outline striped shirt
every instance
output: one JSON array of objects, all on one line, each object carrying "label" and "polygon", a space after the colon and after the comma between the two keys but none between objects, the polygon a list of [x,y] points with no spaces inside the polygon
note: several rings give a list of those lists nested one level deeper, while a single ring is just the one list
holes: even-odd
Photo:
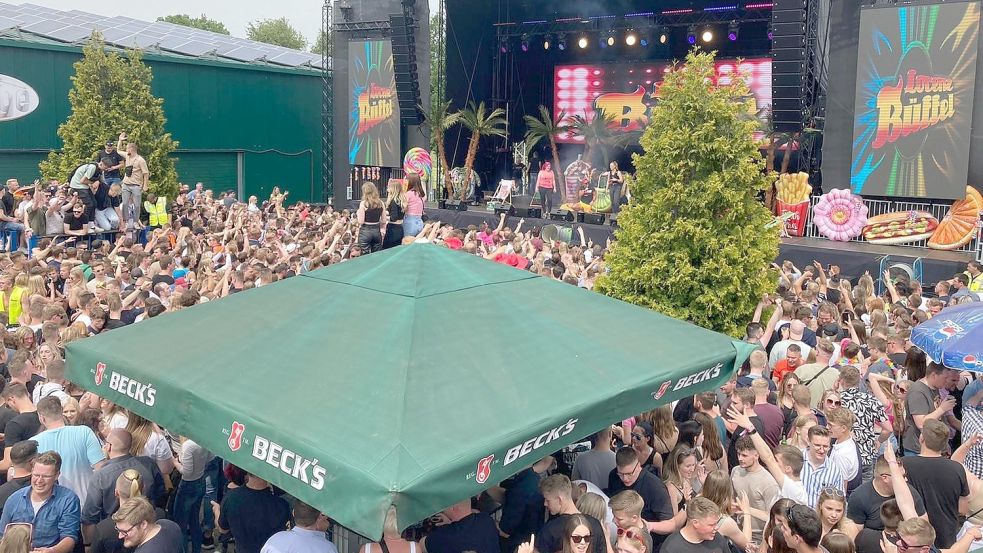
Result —
[{"label": "striped shirt", "polygon": [[807,455],[801,471],[801,479],[802,483],[805,488],[809,507],[816,508],[819,496],[822,490],[829,487],[833,487],[838,489],[845,493],[844,484],[844,477],[841,471],[828,456],[823,463],[815,468]]}]

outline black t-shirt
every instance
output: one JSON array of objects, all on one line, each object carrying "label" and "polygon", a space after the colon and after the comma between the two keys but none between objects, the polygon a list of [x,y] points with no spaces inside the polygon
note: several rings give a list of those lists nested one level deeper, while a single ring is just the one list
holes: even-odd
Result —
[{"label": "black t-shirt", "polygon": [[[644,505],[641,515],[642,519],[652,522],[659,522],[671,519],[673,515],[671,500],[667,489],[663,481],[650,472],[642,470],[637,479],[631,486],[625,486],[617,473],[617,467],[609,473],[608,494],[611,497],[626,489],[631,489],[637,492],[643,499]],[[657,549],[667,536],[661,534],[651,533],[653,541],[653,550]]]},{"label": "black t-shirt", "polygon": [[[123,163],[124,158],[115,148],[111,153],[107,153],[105,149],[98,151],[95,157],[97,162],[104,159],[108,158],[108,165],[112,167]],[[120,171],[119,169],[115,170],[107,170],[103,172],[103,177],[107,179],[112,178],[118,179],[121,178]]]},{"label": "black t-shirt", "polygon": [[[880,510],[883,503],[895,497],[882,497],[874,488],[872,482],[866,482],[857,488],[849,497],[847,515],[852,521],[861,526],[879,532],[885,528],[880,516]],[[916,510],[919,515],[925,514],[925,507],[921,495],[913,487],[908,485],[913,497]]]},{"label": "black t-shirt", "polygon": [[[95,531],[89,553],[132,553],[134,549],[125,547],[119,537],[116,528],[116,523],[111,517],[107,517],[96,524]],[[166,514],[161,508],[155,509],[157,520],[166,519]],[[173,551],[179,551],[179,548]]]},{"label": "black t-shirt", "polygon": [[957,462],[943,458],[930,458],[918,456],[907,456],[902,458],[902,463],[907,473],[909,482],[922,496],[925,508],[930,514],[932,526],[936,528],[936,538],[935,545],[940,549],[950,548],[955,541],[959,528],[959,499],[970,494],[965,469]]},{"label": "black t-shirt", "polygon": [[30,485],[31,479],[31,475],[20,477],[9,480],[7,482],[0,486],[0,513],[2,513],[3,506],[8,498],[16,491]]},{"label": "black t-shirt", "polygon": [[113,208],[121,205],[121,196],[111,197],[109,194],[110,186],[104,183],[100,183],[98,188],[94,194],[95,202],[97,210],[103,210]]},{"label": "black t-shirt", "polygon": [[72,231],[82,230],[84,226],[90,222],[88,217],[84,213],[80,214],[76,217],[75,213],[70,211],[65,216],[63,221]]},{"label": "black t-shirt", "polygon": [[[563,538],[567,521],[572,515],[559,515],[552,518],[547,522],[536,536],[536,548],[543,553],[555,553],[563,550]],[[588,521],[592,541],[595,545],[595,552],[603,542],[603,529],[598,521],[594,517],[587,515],[583,515]]]},{"label": "black t-shirt", "polygon": [[160,529],[156,535],[146,542],[136,548],[135,553],[171,553],[184,550],[184,536],[179,526],[173,521],[165,519],[157,520]]},{"label": "black t-shirt", "polygon": [[174,285],[175,281],[172,275],[162,272],[154,276],[152,280],[152,286],[156,286],[158,284],[162,282],[166,283],[169,285]]},{"label": "black t-shirt", "polygon": [[[0,428],[6,428],[6,424],[15,417],[17,416],[17,412],[10,409],[5,406],[0,406]],[[0,439],[0,452],[4,446],[5,447],[4,441]]]},{"label": "black t-shirt", "polygon": [[37,412],[22,413],[17,415],[6,424],[5,429],[5,447],[11,447],[21,441],[27,440],[38,434],[41,424]]},{"label": "black t-shirt", "polygon": [[[882,530],[875,530],[868,528],[863,528],[859,533],[855,539],[855,544],[857,553],[882,553],[881,541],[884,536]],[[850,500],[854,500],[852,494]]]},{"label": "black t-shirt", "polygon": [[14,200],[12,195],[8,192],[4,192],[2,197],[0,197],[0,204],[5,214],[9,217],[13,217],[14,213]]},{"label": "black t-shirt", "polygon": [[290,508],[285,500],[275,495],[269,490],[256,490],[240,486],[229,491],[223,499],[219,524],[223,528],[230,529],[236,541],[236,553],[259,553],[266,541],[275,533],[285,529],[286,524],[290,519]]},{"label": "black t-shirt", "polygon": [[660,552],[665,553],[729,553],[730,549],[726,538],[718,532],[715,536],[713,540],[705,541],[694,544],[683,537],[680,531],[676,531],[667,537],[661,547]]},{"label": "black t-shirt", "polygon": [[[473,551],[477,553],[499,553],[499,537],[497,528],[493,519],[485,513],[473,513],[458,521],[436,528],[427,535],[425,544],[428,553],[460,553],[464,551]],[[537,535],[537,546],[539,540]]]}]

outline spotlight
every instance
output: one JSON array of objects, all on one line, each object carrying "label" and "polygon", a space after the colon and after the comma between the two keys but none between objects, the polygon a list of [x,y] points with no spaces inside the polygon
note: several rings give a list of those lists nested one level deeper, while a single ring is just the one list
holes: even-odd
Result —
[{"label": "spotlight", "polygon": [[728,40],[733,42],[738,40],[739,33],[739,26],[736,21],[732,21],[728,27]]},{"label": "spotlight", "polygon": [[588,47],[589,43],[587,36],[583,36],[578,39],[578,47],[581,49],[585,49]]},{"label": "spotlight", "polygon": [[691,45],[696,44],[697,37],[696,36],[696,28],[693,26],[689,26],[687,33],[687,42]]},{"label": "spotlight", "polygon": [[529,40],[527,35],[523,35],[520,45],[522,52],[528,52],[529,48]]},{"label": "spotlight", "polygon": [[633,31],[629,31],[625,38],[625,42],[627,46],[635,46],[638,42],[638,35]]},{"label": "spotlight", "polygon": [[708,43],[712,41],[714,37],[712,30],[708,29],[707,29],[702,32],[701,38],[704,43]]},{"label": "spotlight", "polygon": [[567,46],[566,36],[564,35],[560,35],[558,39],[557,44],[558,49],[562,51],[566,50]]},{"label": "spotlight", "polygon": [[508,51],[508,44],[507,39],[503,38],[500,42],[500,52],[503,53],[507,53]]},{"label": "spotlight", "polygon": [[645,30],[640,34],[639,39],[639,45],[643,47],[647,47],[650,43],[651,31],[649,30]]},{"label": "spotlight", "polygon": [[774,32],[772,27],[771,29],[770,25],[767,34],[767,36],[769,40],[773,40],[774,38]]},{"label": "spotlight", "polygon": [[543,44],[543,49],[545,50],[549,50],[551,46],[552,42],[551,36],[547,35],[544,39]]},{"label": "spotlight", "polygon": [[606,41],[607,45],[610,46],[614,46],[615,42],[616,42],[615,35],[613,31],[610,31],[608,35]]},{"label": "spotlight", "polygon": [[659,39],[660,44],[667,44],[669,40],[669,29],[666,27],[660,27],[657,31]]}]

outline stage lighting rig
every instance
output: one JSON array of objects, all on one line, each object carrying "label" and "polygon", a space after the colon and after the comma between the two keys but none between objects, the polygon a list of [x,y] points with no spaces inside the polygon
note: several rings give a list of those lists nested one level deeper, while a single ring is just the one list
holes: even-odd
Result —
[{"label": "stage lighting rig", "polygon": [[503,54],[508,52],[508,43],[507,39],[503,37],[500,41],[499,45],[500,51]]},{"label": "stage lighting rig", "polygon": [[585,49],[589,46],[589,41],[587,37],[585,36],[581,36],[578,40],[578,47],[581,49]]},{"label": "stage lighting rig", "polygon": [[714,37],[713,31],[709,27],[701,33],[701,38],[704,43],[708,43],[713,41]]},{"label": "stage lighting rig", "polygon": [[663,26],[657,29],[658,39],[660,44],[667,44],[669,41],[669,36],[670,36],[668,28]]},{"label": "stage lighting rig", "polygon": [[544,39],[543,44],[543,49],[545,50],[549,50],[552,45],[552,39],[551,35],[547,34]]},{"label": "stage lighting rig", "polygon": [[736,21],[732,21],[728,27],[728,32],[727,36],[729,41],[733,42],[737,41],[739,34],[739,25]]},{"label": "stage lighting rig", "polygon": [[520,46],[522,52],[528,52],[529,48],[529,39],[528,35],[523,35],[521,39]]},{"label": "stage lighting rig", "polygon": [[615,33],[613,30],[608,32],[607,36],[606,41],[607,46],[614,46],[616,42]]},{"label": "stage lighting rig", "polygon": [[566,50],[567,46],[567,44],[566,35],[565,35],[560,34],[558,39],[557,42],[557,48],[562,51]]},{"label": "stage lighting rig", "polygon": [[635,46],[638,42],[638,37],[637,33],[633,30],[629,30],[625,37],[625,44],[630,47]]},{"label": "stage lighting rig", "polygon": [[690,26],[687,31],[687,42],[691,45],[697,44],[696,43],[697,38],[696,34],[696,30],[695,26]]}]

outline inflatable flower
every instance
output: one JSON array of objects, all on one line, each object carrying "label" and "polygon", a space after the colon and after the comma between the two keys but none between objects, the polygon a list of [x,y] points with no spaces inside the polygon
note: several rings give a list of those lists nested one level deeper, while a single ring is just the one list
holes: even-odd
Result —
[{"label": "inflatable flower", "polygon": [[832,240],[841,241],[848,241],[860,235],[867,221],[868,208],[863,202],[862,198],[854,194],[847,189],[834,189],[821,197],[813,209],[813,222],[824,236]]}]

